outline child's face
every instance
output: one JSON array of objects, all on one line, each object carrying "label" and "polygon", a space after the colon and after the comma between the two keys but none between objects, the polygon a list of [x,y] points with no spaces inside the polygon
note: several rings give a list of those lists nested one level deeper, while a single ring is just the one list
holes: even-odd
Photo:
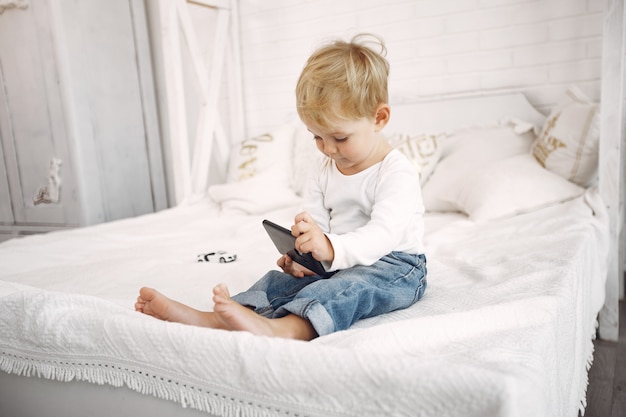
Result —
[{"label": "child's face", "polygon": [[382,121],[379,117],[373,118],[364,118],[353,120],[336,120],[331,127],[327,127],[305,122],[309,131],[313,133],[318,149],[327,156],[334,160],[340,172],[346,175],[354,174],[366,169],[380,161],[383,148],[388,144],[381,135],[380,131],[388,119],[388,115]]}]

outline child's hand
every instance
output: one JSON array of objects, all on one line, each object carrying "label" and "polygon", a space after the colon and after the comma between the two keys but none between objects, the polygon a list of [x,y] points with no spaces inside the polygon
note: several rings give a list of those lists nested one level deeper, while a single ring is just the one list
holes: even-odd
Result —
[{"label": "child's hand", "polygon": [[284,273],[289,274],[297,278],[301,278],[305,276],[311,276],[316,274],[304,266],[303,266],[293,261],[289,255],[285,254],[280,258],[278,259],[277,264],[283,271]]},{"label": "child's hand", "polygon": [[321,262],[327,261],[331,263],[334,259],[334,250],[330,241],[308,213],[303,211],[295,217],[295,224],[291,227],[292,233],[297,239],[295,245],[297,250],[303,253],[311,253],[315,259]]}]

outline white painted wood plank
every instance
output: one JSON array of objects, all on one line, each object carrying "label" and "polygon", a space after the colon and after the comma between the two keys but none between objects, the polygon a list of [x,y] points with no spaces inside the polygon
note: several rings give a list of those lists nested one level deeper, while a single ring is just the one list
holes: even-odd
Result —
[{"label": "white painted wood plank", "polygon": [[218,162],[218,172],[221,177],[226,178],[230,151],[231,149],[230,142],[222,124],[218,119],[216,124],[215,133],[215,144],[217,145],[214,149],[214,155],[212,155],[212,160]]},{"label": "white painted wood plank", "polygon": [[177,2],[177,11],[180,24],[180,28],[189,49],[190,57],[192,61],[192,65],[203,94],[203,101],[206,102],[206,98],[209,87],[209,82],[207,77],[208,73],[206,65],[202,60],[202,55],[198,40],[194,30],[192,19],[190,18],[189,11],[185,2]]},{"label": "white painted wood plank", "polygon": [[161,148],[162,144],[159,128],[154,77],[152,67],[152,58],[149,47],[150,43],[145,5],[143,0],[130,0],[131,11],[137,54],[137,62],[139,81],[141,88],[143,115],[146,138],[146,145],[150,170],[150,177],[153,200],[154,210],[158,211],[167,208],[167,201],[162,152]]},{"label": "white painted wood plank", "polygon": [[[0,223],[13,223],[14,219],[12,207],[11,202],[11,197],[9,189],[7,177],[7,173],[4,161],[4,156],[1,144],[0,145]],[[3,83],[0,80],[0,89]]]},{"label": "white painted wood plank", "polygon": [[[10,112],[9,106],[7,101],[5,81],[2,69],[0,66],[0,173],[3,177],[0,184],[0,197],[2,200],[0,203],[0,221],[9,222],[13,222],[17,220],[23,220],[23,214],[20,219],[20,212],[16,209],[16,217],[12,214],[17,202],[22,202],[22,196],[18,181],[15,176],[19,171],[15,153],[14,141],[11,127]],[[12,172],[15,175],[8,175]],[[4,153],[1,149],[5,149]]]},{"label": "white painted wood plank", "polygon": [[160,0],[160,7],[162,51],[163,56],[165,84],[167,97],[169,137],[172,160],[172,172],[174,188],[174,200],[176,204],[180,204],[191,195],[191,176],[189,156],[189,137],[187,128],[186,109],[182,71],[182,58],[180,48],[180,40],[178,22],[178,4],[185,1]]},{"label": "white painted wood plank", "polygon": [[624,154],[622,133],[624,66],[624,5],[622,0],[607,0],[605,4],[602,61],[601,118],[601,133],[599,161],[600,172],[599,185],[600,192],[609,212],[610,230],[610,249],[605,303],[600,313],[599,322],[599,333],[601,338],[608,340],[618,340],[618,334],[620,281],[623,286],[622,267],[620,263],[620,234],[624,223],[623,212],[623,154]]},{"label": "white painted wood plank", "polygon": [[[184,137],[181,128],[176,129],[173,125],[186,123],[185,143],[179,138],[170,139],[171,181],[176,197],[172,203],[177,204],[205,195],[209,183],[221,182],[225,177],[231,141],[242,139],[244,129],[243,106],[238,39],[232,39],[237,29],[234,25],[237,17],[234,13],[236,2],[227,2],[229,7],[210,10],[214,19],[210,29],[215,33],[207,55],[205,39],[197,39],[199,33],[207,34],[207,28],[199,28],[193,25],[198,23],[194,16],[190,14],[192,10],[198,11],[198,6],[206,6],[205,2],[193,2],[177,1],[175,6],[179,35],[177,56],[172,55],[170,22],[162,16],[173,14],[166,6],[172,2],[162,0],[158,7],[159,29],[155,35],[160,41],[162,56],[160,67],[167,93],[161,108],[162,117],[169,126],[164,136]],[[189,175],[190,184],[180,198],[181,175]],[[175,88],[170,85],[181,82],[179,76],[174,74],[173,67],[177,67],[176,72],[197,78],[187,79]],[[217,103],[222,103],[223,93],[227,94],[230,107],[222,108]],[[191,106],[184,115],[180,110],[184,104]],[[181,154],[187,154],[187,161],[180,162]],[[224,87],[224,70],[229,74]],[[227,120],[229,132],[223,129]],[[174,98],[173,93],[182,95],[178,99]],[[182,105],[173,105],[174,99]],[[236,94],[232,94],[234,82]],[[189,3],[193,3],[195,7],[189,7]],[[186,145],[186,151],[180,150]],[[235,65],[232,57],[236,57]],[[182,46],[187,50],[181,51]]]},{"label": "white painted wood plank", "polygon": [[224,64],[224,59],[227,42],[230,14],[229,10],[217,10],[218,16],[216,27],[216,35],[213,48],[213,53],[210,64],[209,81],[208,90],[203,93],[207,100],[200,110],[195,140],[195,145],[193,155],[192,170],[193,192],[201,195],[205,194],[208,184],[211,156],[217,121],[220,113],[218,102]]},{"label": "white painted wood plank", "polygon": [[230,44],[227,52],[228,62],[228,69],[227,73],[228,77],[230,112],[230,124],[229,128],[230,134],[230,144],[237,143],[247,138],[247,130],[244,115],[243,99],[242,65],[240,40],[239,4],[238,0],[231,0],[232,6],[230,32]]}]

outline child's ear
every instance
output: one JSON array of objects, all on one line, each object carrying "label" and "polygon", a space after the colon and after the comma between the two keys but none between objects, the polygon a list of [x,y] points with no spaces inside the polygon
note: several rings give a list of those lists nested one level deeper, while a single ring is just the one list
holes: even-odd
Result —
[{"label": "child's ear", "polygon": [[380,131],[385,127],[388,122],[390,118],[390,106],[385,103],[378,106],[376,111],[375,122],[376,131]]}]

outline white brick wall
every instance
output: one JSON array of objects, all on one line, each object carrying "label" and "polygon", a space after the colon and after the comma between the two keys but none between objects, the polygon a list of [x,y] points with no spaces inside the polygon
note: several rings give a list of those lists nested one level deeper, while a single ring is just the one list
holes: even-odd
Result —
[{"label": "white brick wall", "polygon": [[242,54],[246,116],[249,134],[261,133],[294,116],[294,87],[301,68],[309,54],[321,41],[337,37],[346,38],[361,31],[377,33],[385,39],[388,49],[387,57],[391,65],[390,90],[392,101],[408,97],[424,98],[498,91],[523,91],[535,106],[545,111],[553,105],[569,84],[576,84],[594,99],[599,100],[603,0],[389,0],[384,3],[378,0],[240,0]]}]

